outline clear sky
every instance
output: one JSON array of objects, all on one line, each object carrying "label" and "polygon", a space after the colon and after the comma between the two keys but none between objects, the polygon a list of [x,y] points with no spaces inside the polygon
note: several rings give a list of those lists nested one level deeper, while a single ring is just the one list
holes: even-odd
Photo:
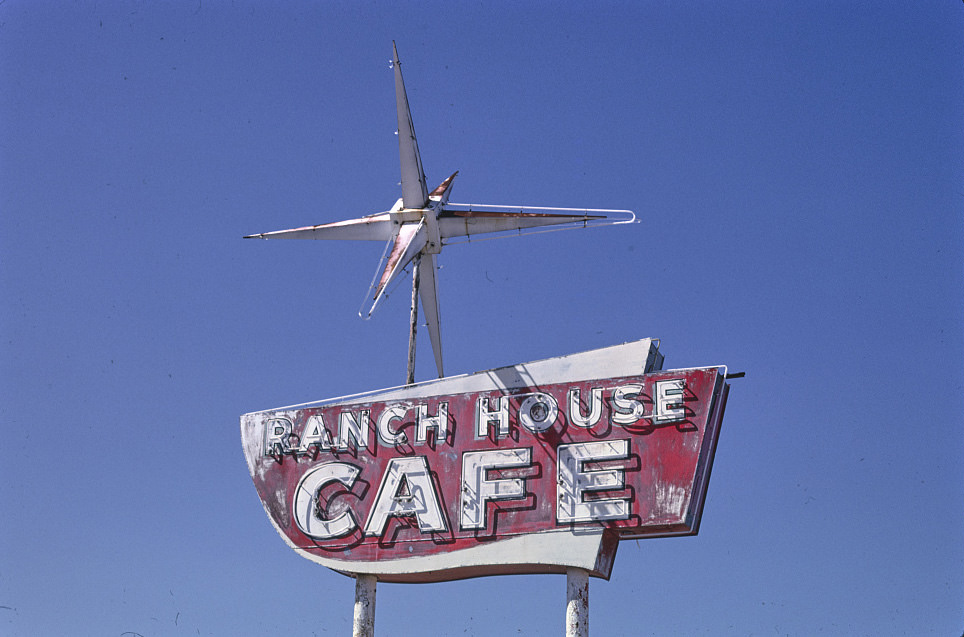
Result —
[{"label": "clear sky", "polygon": [[[350,635],[353,581],[295,555],[270,526],[247,473],[237,423],[242,413],[400,384],[404,381],[409,292],[395,295],[367,323],[356,316],[383,246],[374,244],[243,241],[242,235],[347,218],[388,209],[400,194],[391,51],[396,39],[430,188],[458,168],[452,201],[634,209],[640,224],[453,246],[441,254],[439,284],[446,372],[458,374],[651,337],[660,337],[667,368],[725,364],[747,378],[733,381],[699,536],[622,543],[611,580],[590,585],[593,635],[960,635],[964,627],[964,6],[961,2],[600,2],[588,7],[546,2],[399,3],[214,1],[55,2],[0,1],[0,293],[0,635]],[[558,635],[563,633],[565,577],[518,576],[378,588],[376,630],[379,635]],[[418,379],[433,376],[428,340],[419,344]]]}]

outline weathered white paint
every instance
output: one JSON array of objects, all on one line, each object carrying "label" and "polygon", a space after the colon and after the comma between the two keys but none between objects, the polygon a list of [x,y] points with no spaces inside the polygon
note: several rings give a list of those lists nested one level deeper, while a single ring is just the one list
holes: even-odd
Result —
[{"label": "weathered white paint", "polygon": [[567,637],[588,637],[589,633],[589,575],[587,571],[577,568],[568,568],[567,573],[566,636]]},{"label": "weathered white paint", "polygon": [[669,511],[682,513],[686,508],[689,500],[690,490],[679,485],[675,485],[662,481],[656,484],[655,494],[657,506],[659,510]]},{"label": "weathered white paint", "polygon": [[594,491],[623,489],[624,483],[624,473],[622,469],[603,469],[587,470],[585,466],[589,461],[624,459],[629,456],[629,442],[625,439],[561,445],[557,448],[557,480],[558,490],[556,516],[557,521],[563,523],[627,518],[630,512],[629,497],[617,497],[586,500],[585,495]]},{"label": "weathered white paint", "polygon": [[365,535],[382,536],[389,517],[414,515],[422,532],[444,532],[447,528],[445,517],[441,509],[438,494],[432,481],[428,465],[424,456],[416,456],[408,458],[395,458],[390,461],[380,482],[379,490],[364,530]]},{"label": "weathered white paint", "polygon": [[465,529],[483,529],[487,527],[486,512],[487,508],[486,503],[490,501],[518,499],[526,497],[525,478],[489,479],[488,470],[528,466],[531,462],[531,448],[519,449],[501,449],[467,452],[462,457],[462,501],[460,509],[460,528]]},{"label": "weathered white paint", "polygon": [[374,575],[356,574],[355,598],[353,616],[353,637],[374,637],[375,602],[376,598],[376,586],[377,580]]},{"label": "weathered white paint", "polygon": [[[323,566],[345,573],[377,573],[381,581],[411,581],[413,575],[436,571],[453,571],[457,574],[444,579],[457,579],[459,571],[468,572],[475,568],[496,564],[539,565],[561,565],[565,568],[574,567],[589,571],[598,577],[609,578],[615,546],[608,553],[603,542],[603,529],[579,529],[581,530],[560,529],[511,537],[464,550],[447,553],[368,563],[328,558],[300,549],[293,549],[300,555]],[[563,572],[554,566],[546,566],[545,572]],[[419,582],[425,578],[418,576]]]}]

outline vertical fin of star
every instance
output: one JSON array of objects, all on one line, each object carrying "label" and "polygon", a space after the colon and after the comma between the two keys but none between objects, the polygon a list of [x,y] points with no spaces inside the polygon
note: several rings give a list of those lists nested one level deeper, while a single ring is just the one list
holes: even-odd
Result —
[{"label": "vertical fin of star", "polygon": [[436,254],[423,254],[419,262],[419,296],[431,343],[439,378],[444,377],[442,359],[442,354],[440,334],[440,321],[437,294],[436,271]]},{"label": "vertical fin of star", "polygon": [[420,209],[426,206],[428,199],[428,194],[425,177],[422,166],[408,100],[402,75],[396,47],[393,40],[393,61],[397,109],[399,149],[400,153],[402,196],[404,208]]}]

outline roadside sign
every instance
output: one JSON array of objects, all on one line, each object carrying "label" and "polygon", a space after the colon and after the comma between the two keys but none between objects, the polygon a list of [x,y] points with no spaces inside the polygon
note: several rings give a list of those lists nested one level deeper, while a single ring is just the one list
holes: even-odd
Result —
[{"label": "roadside sign", "polygon": [[426,582],[496,574],[566,572],[566,568],[582,568],[597,577],[608,578],[620,539],[696,534],[728,390],[724,367],[660,370],[662,358],[650,338],[614,347],[394,389],[243,415],[240,422],[249,471],[269,517],[288,545],[307,558],[344,573],[376,575],[381,581]]}]

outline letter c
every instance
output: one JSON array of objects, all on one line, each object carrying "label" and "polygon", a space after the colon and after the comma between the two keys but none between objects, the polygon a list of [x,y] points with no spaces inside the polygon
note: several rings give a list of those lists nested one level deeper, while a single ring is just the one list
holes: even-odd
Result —
[{"label": "letter c", "polygon": [[358,526],[350,510],[346,510],[331,520],[322,519],[315,513],[318,493],[321,488],[330,482],[337,481],[350,489],[361,470],[354,465],[337,462],[328,462],[320,465],[306,472],[297,485],[293,502],[293,515],[298,528],[309,537],[320,539],[328,539],[345,535]]}]

